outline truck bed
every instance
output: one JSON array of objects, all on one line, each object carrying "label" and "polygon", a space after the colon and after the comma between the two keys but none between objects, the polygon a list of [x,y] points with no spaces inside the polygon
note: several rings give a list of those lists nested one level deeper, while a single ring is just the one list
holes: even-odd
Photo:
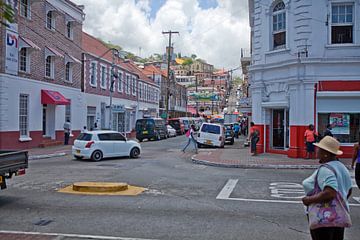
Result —
[{"label": "truck bed", "polygon": [[19,169],[23,169],[28,167],[28,152],[26,151],[17,151],[5,150],[1,150],[0,153],[0,175],[4,175],[8,173],[13,173],[19,170]]}]

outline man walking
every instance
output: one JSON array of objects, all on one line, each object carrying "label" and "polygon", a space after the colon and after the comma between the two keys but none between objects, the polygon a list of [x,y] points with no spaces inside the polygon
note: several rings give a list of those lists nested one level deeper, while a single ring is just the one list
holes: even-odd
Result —
[{"label": "man walking", "polygon": [[64,127],[64,145],[68,145],[69,141],[71,128],[71,124],[69,120],[67,120],[64,124],[63,129]]}]

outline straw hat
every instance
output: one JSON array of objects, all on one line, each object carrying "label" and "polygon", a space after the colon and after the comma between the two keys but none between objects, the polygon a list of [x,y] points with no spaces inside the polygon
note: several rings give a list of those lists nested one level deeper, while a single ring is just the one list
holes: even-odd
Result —
[{"label": "straw hat", "polygon": [[325,136],[319,143],[312,144],[320,148],[336,155],[341,155],[344,153],[340,150],[340,143],[334,138],[329,136]]}]

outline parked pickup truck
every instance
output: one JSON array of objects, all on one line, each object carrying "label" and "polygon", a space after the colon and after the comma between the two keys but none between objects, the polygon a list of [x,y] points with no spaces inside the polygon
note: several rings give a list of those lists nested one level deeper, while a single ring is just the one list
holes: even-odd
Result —
[{"label": "parked pickup truck", "polygon": [[0,150],[0,190],[6,188],[6,179],[10,178],[14,175],[18,176],[19,175],[24,175],[25,173],[25,169],[28,168],[28,152],[26,151],[6,151]]}]

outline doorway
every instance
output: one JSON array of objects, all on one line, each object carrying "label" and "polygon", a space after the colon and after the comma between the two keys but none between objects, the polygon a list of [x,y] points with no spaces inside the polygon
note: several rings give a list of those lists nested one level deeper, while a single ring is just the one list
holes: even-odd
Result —
[{"label": "doorway", "polygon": [[43,104],[42,107],[42,130],[43,136],[46,136],[47,134],[47,126],[46,128],[47,122],[47,104]]},{"label": "doorway", "polygon": [[272,119],[271,140],[271,145],[273,149],[286,150],[289,148],[289,113],[288,109],[273,109],[272,112]]}]

